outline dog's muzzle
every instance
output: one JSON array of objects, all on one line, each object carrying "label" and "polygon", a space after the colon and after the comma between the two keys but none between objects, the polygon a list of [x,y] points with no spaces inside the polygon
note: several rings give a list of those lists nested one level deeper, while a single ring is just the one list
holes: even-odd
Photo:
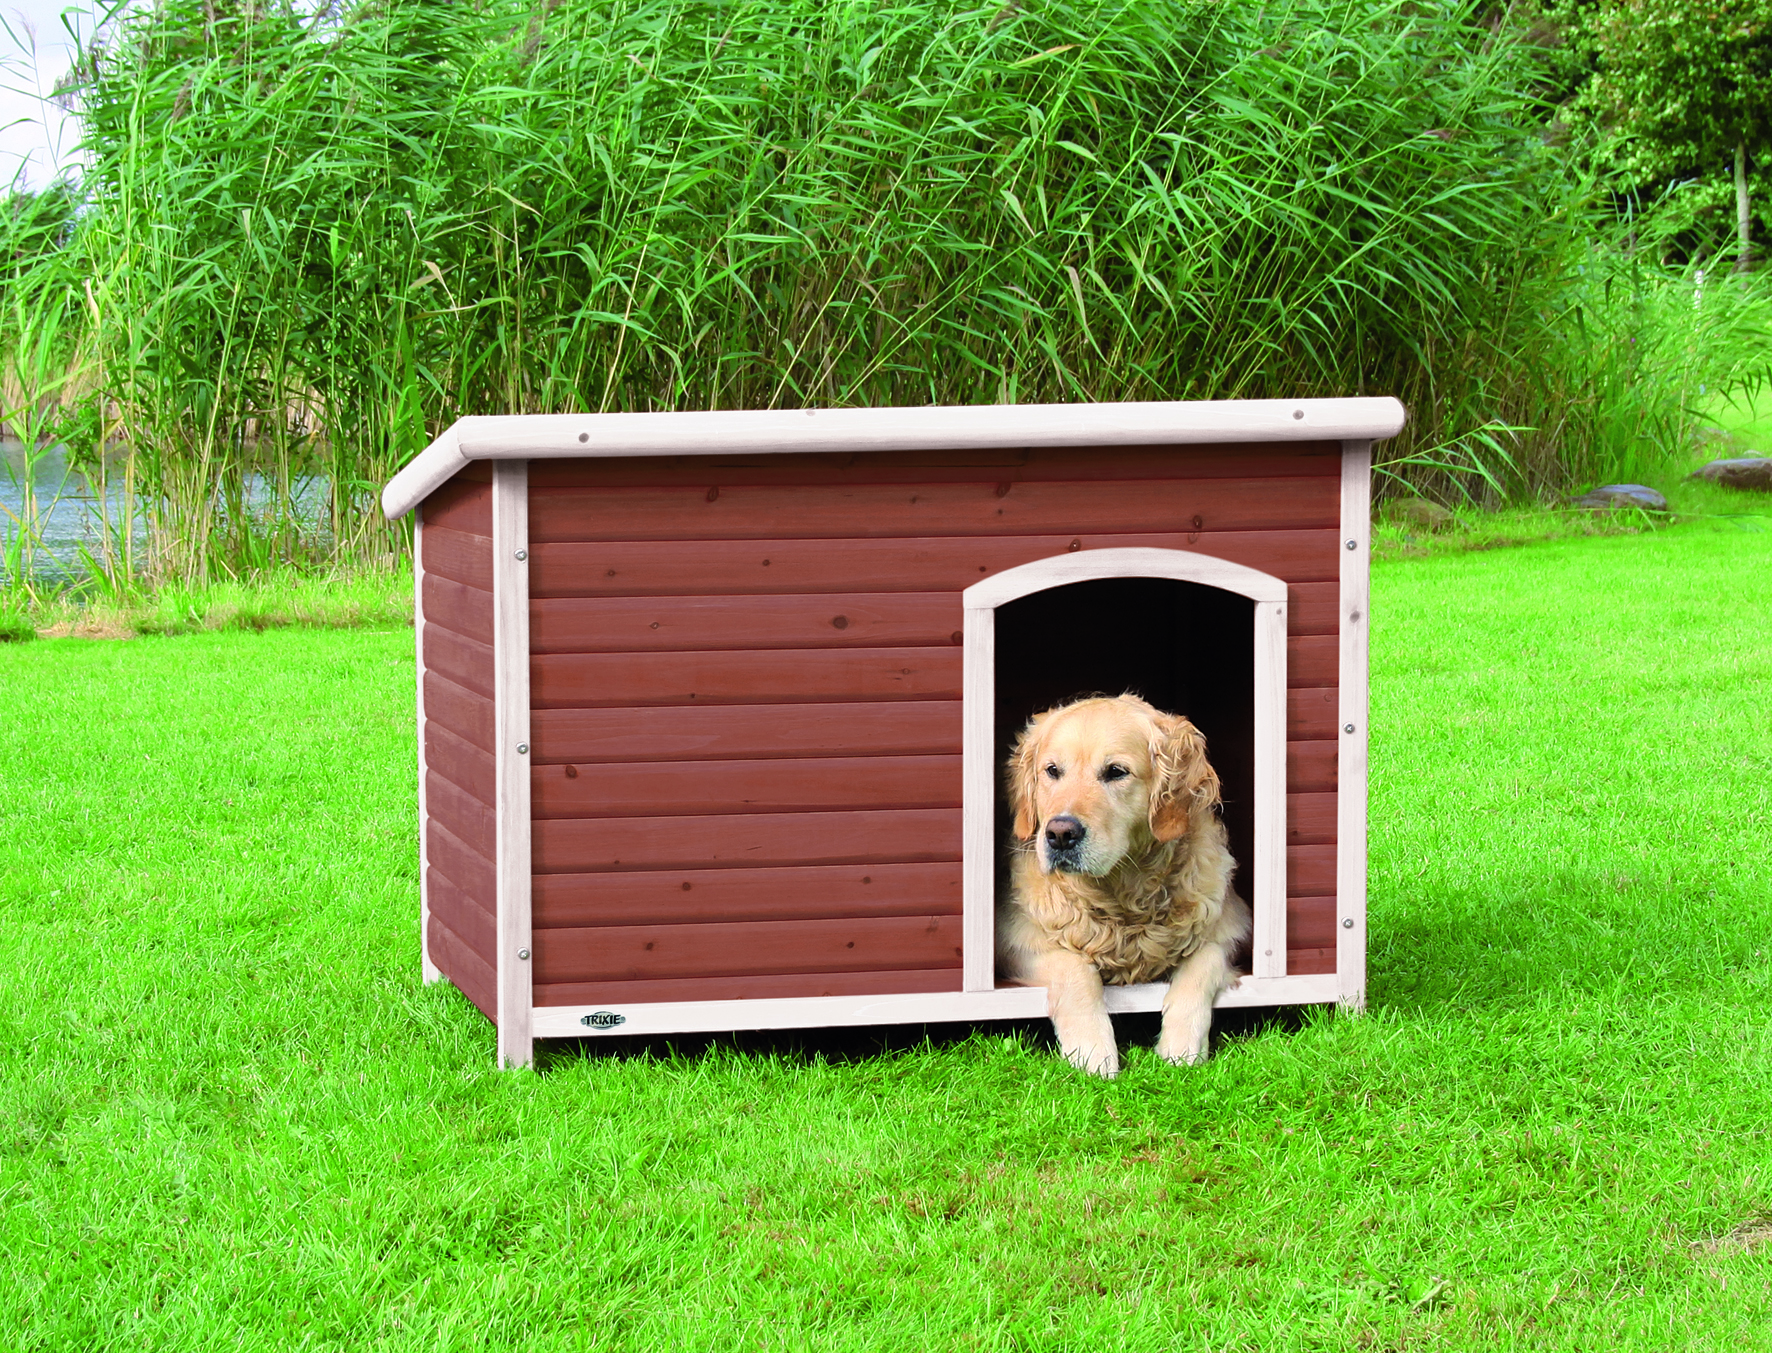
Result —
[{"label": "dog's muzzle", "polygon": [[1044,844],[1048,869],[1074,871],[1080,869],[1082,852],[1087,829],[1077,818],[1067,815],[1060,815],[1049,819],[1044,830]]}]

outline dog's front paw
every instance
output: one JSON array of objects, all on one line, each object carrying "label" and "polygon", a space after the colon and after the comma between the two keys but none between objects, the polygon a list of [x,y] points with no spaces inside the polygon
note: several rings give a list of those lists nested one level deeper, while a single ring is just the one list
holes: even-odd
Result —
[{"label": "dog's front paw", "polygon": [[1062,1051],[1068,1060],[1080,1069],[1107,1079],[1116,1078],[1120,1070],[1117,1046],[1112,1040],[1103,1045],[1093,1042],[1071,1047],[1063,1047]]},{"label": "dog's front paw", "polygon": [[1118,1051],[1110,1019],[1102,1012],[1098,1018],[1054,1021],[1061,1052],[1072,1064],[1085,1071],[1110,1079],[1116,1077],[1120,1068]]},{"label": "dog's front paw", "polygon": [[1211,1017],[1209,1008],[1203,1018],[1196,1015],[1184,1016],[1175,1015],[1165,1019],[1157,1046],[1157,1053],[1170,1063],[1178,1065],[1198,1065],[1208,1059]]}]

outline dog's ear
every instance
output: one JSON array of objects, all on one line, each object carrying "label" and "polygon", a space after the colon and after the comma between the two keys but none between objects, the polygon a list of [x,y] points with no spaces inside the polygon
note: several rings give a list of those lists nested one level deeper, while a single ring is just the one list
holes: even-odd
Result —
[{"label": "dog's ear", "polygon": [[1037,762],[1039,758],[1039,729],[1047,715],[1042,714],[1031,720],[1018,739],[1007,765],[1006,785],[1009,803],[1013,816],[1012,830],[1018,840],[1030,840],[1036,835],[1039,826],[1036,802],[1037,778]]},{"label": "dog's ear", "polygon": [[1186,835],[1195,816],[1211,812],[1220,802],[1220,781],[1207,760],[1205,739],[1191,723],[1183,717],[1159,714],[1155,720],[1151,746],[1154,785],[1150,801],[1149,824],[1153,837],[1160,842],[1174,841]]}]

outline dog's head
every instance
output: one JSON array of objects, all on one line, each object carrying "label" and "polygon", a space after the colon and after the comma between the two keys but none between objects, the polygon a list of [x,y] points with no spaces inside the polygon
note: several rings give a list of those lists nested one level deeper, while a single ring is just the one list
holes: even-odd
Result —
[{"label": "dog's head", "polygon": [[1126,696],[1082,700],[1036,715],[1021,736],[1008,765],[1008,789],[1016,838],[1033,842],[1042,869],[1105,876],[1124,858],[1153,844],[1182,838],[1200,815],[1210,815],[1220,800],[1219,779],[1206,760],[1205,740],[1187,719],[1159,711],[1140,698]]}]

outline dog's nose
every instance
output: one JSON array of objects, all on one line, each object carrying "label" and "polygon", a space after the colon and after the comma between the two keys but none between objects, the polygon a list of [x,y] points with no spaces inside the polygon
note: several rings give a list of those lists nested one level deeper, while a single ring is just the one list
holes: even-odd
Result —
[{"label": "dog's nose", "polygon": [[1045,838],[1049,849],[1053,851],[1070,851],[1080,846],[1086,833],[1084,825],[1075,817],[1064,815],[1051,818],[1046,825]]}]

